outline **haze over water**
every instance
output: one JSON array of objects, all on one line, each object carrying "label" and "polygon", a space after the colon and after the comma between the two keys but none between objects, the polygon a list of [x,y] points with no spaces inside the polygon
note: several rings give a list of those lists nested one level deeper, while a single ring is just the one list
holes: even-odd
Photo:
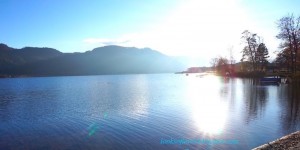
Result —
[{"label": "haze over water", "polygon": [[[209,75],[201,77],[169,74],[142,75],[120,75],[61,77],[17,78],[0,79],[0,149],[191,149],[250,149],[300,129],[299,117],[300,95],[296,88],[291,88],[291,85],[269,86],[256,85],[251,79],[226,78]],[[195,139],[218,140],[237,140],[238,144],[169,144],[161,144],[161,140],[168,140],[171,139]]]}]

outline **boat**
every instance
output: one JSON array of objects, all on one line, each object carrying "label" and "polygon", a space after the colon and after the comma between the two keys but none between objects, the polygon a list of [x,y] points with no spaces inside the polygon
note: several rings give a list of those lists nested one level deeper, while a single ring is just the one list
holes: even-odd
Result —
[{"label": "boat", "polygon": [[279,77],[265,77],[260,79],[260,84],[265,85],[277,85],[281,83],[281,78]]}]

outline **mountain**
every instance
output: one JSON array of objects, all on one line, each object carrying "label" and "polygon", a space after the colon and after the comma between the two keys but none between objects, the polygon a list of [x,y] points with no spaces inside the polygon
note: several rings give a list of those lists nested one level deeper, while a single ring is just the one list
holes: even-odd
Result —
[{"label": "mountain", "polygon": [[[6,62],[11,67],[1,67],[0,73],[3,74],[17,76],[23,75],[30,76],[49,76],[72,75],[89,75],[112,74],[126,74],[149,73],[168,73],[182,71],[186,67],[179,63],[173,58],[165,55],[149,48],[140,49],[132,47],[110,46],[104,46],[82,53],[62,53],[53,49],[45,48],[25,48],[17,50],[8,48],[0,48],[0,55],[2,56],[2,51],[14,51],[19,55],[11,55],[8,57],[0,57],[0,62],[9,58]],[[47,52],[47,59],[45,55]]]},{"label": "mountain", "polygon": [[45,60],[59,56],[63,54],[57,50],[50,48],[41,48],[31,47],[27,47],[20,49],[16,49],[6,46],[8,45],[2,44],[0,42],[0,70],[11,68],[25,64],[37,62],[43,60]]}]

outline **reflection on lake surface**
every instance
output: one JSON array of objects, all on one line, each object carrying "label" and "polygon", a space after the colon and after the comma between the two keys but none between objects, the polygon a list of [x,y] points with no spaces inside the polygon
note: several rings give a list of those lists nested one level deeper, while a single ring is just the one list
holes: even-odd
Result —
[{"label": "reflection on lake surface", "polygon": [[[157,74],[153,75],[122,75],[100,76],[58,77],[0,79],[0,149],[190,149],[250,149],[300,129],[299,116],[300,99],[299,88],[290,85],[270,86],[259,86],[251,79],[230,79],[209,75],[201,77],[170,74]],[[162,144],[161,140],[182,139],[196,140],[200,139],[209,141],[218,140],[235,140],[239,143],[211,143],[169,144]]]}]

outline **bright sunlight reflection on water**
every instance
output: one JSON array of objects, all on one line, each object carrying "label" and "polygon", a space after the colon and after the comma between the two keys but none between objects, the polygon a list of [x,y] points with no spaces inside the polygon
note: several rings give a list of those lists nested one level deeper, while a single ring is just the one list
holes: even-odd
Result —
[{"label": "bright sunlight reflection on water", "polygon": [[[63,77],[15,78],[0,79],[0,149],[131,149],[191,149],[221,149],[240,150],[253,148],[300,129],[300,100],[299,88],[291,85],[269,86],[256,85],[252,79],[224,78],[211,75],[181,74],[148,74],[146,75],[114,75]],[[162,139],[169,140],[173,139],[217,141],[222,140],[226,141],[233,140],[238,141],[238,144],[203,143],[197,144],[161,144]]]},{"label": "bright sunlight reflection on water", "polygon": [[[215,76],[208,76],[204,78],[189,77],[188,82],[186,94],[187,94],[188,107],[190,108],[192,114],[192,118],[196,126],[199,130],[201,132],[209,134],[218,134],[222,133],[222,132],[225,127],[226,122],[228,113],[228,106],[226,102],[222,101],[222,99],[218,93],[220,86],[214,86],[221,83],[218,80]],[[203,84],[208,85],[203,87]]]}]

